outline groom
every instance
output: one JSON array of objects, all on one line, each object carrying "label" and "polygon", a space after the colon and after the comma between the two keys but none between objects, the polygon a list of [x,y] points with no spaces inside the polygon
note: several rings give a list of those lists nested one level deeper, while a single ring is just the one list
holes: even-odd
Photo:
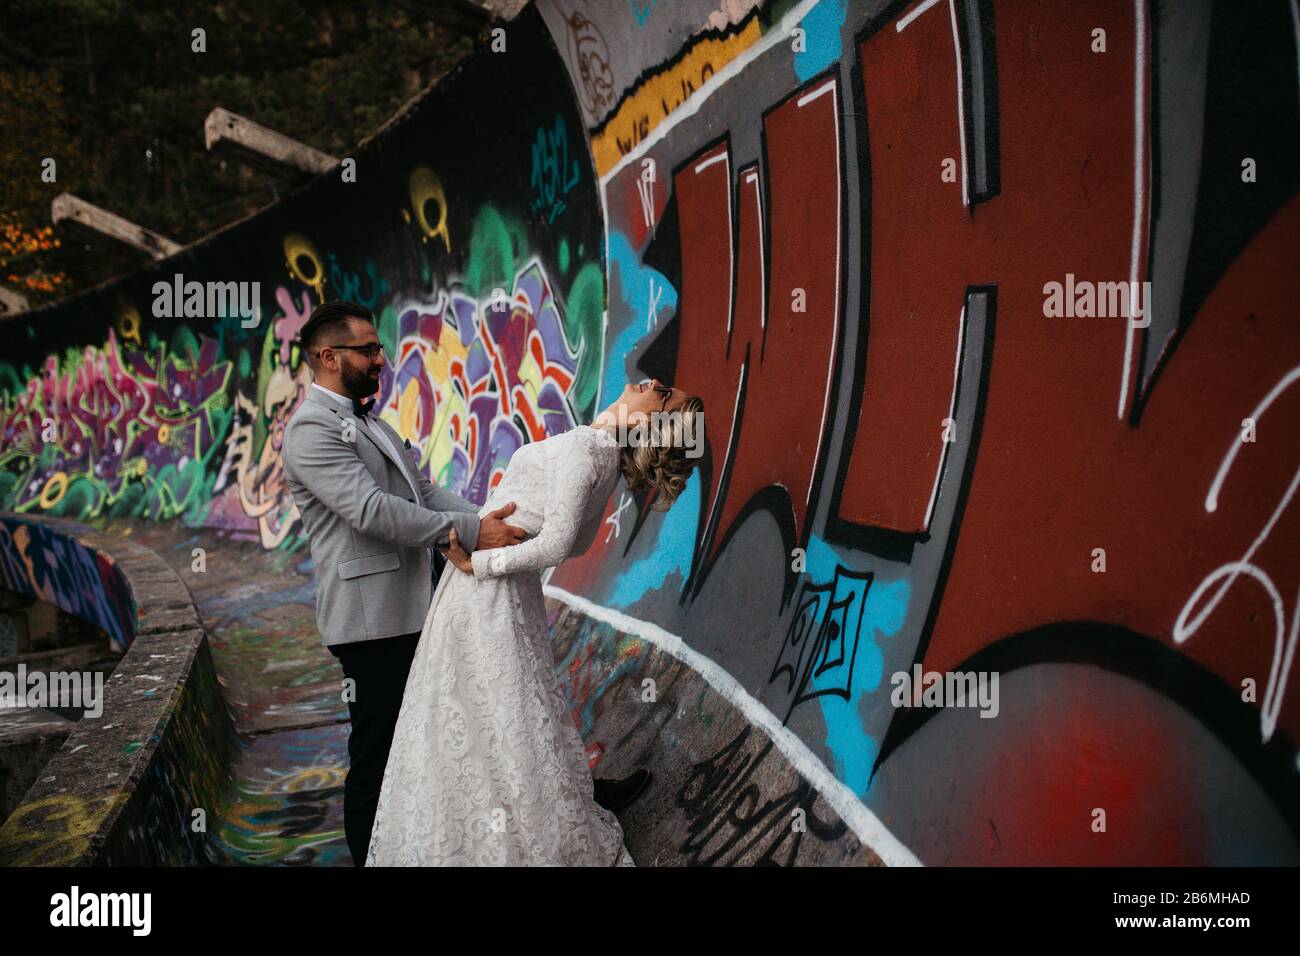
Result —
[{"label": "groom", "polygon": [[[477,506],[427,480],[409,453],[410,444],[370,411],[373,401],[362,401],[377,392],[384,356],[371,311],[363,306],[338,300],[317,306],[300,332],[299,345],[315,380],[285,429],[282,448],[285,482],[300,511],[317,575],[317,624],[324,644],[339,660],[346,678],[351,680],[349,766],[344,788],[344,830],[355,866],[364,866],[384,772],[410,668],[452,527],[466,551],[514,545],[524,539],[524,531],[502,520],[515,510],[513,501],[480,519]],[[649,780],[644,770],[618,781],[595,780],[595,800],[610,810],[630,803]]]}]

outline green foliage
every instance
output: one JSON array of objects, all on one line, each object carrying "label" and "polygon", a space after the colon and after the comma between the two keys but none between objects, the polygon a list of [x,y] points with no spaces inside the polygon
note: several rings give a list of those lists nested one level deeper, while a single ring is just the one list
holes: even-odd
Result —
[{"label": "green foliage", "polygon": [[[476,24],[436,3],[358,4],[350,0],[225,0],[214,4],[168,0],[5,0],[0,15],[0,212],[29,230],[48,225],[52,197],[67,190],[184,244],[272,203],[291,184],[205,150],[202,122],[219,105],[334,155],[346,156],[412,97],[471,51]],[[140,258],[106,240],[78,241],[43,254],[42,269],[63,271],[69,280],[48,293],[21,290],[36,305],[138,267]],[[48,156],[57,160],[57,183],[41,182],[41,160]],[[205,30],[206,52],[193,52],[193,30]]]}]

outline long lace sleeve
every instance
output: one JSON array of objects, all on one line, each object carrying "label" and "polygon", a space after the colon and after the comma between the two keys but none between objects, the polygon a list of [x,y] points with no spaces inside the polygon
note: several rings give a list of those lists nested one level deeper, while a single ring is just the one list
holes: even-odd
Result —
[{"label": "long lace sleeve", "polygon": [[546,449],[543,515],[541,528],[535,537],[519,544],[500,548],[475,550],[470,556],[476,577],[490,577],[530,570],[537,571],[560,564],[569,554],[578,537],[585,509],[599,474],[593,447],[575,437],[572,441],[556,443]]}]

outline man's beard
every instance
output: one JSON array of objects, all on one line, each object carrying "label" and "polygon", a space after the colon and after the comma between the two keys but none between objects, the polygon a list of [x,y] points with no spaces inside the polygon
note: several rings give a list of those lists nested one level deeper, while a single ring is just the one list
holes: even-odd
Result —
[{"label": "man's beard", "polygon": [[343,368],[342,373],[342,383],[351,397],[358,399],[363,399],[377,392],[380,387],[379,377],[373,377],[369,374],[369,370],[363,371],[356,371],[351,368]]}]

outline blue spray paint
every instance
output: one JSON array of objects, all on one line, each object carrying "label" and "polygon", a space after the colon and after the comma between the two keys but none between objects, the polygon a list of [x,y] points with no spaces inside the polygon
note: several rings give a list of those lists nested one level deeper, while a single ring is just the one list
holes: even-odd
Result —
[{"label": "blue spray paint", "polygon": [[628,383],[625,367],[625,358],[648,332],[653,335],[653,328],[647,330],[646,319],[650,306],[651,284],[653,280],[659,314],[666,309],[675,314],[678,299],[677,292],[659,271],[642,265],[637,254],[623,233],[615,231],[610,233],[607,251],[611,278],[610,301],[623,303],[617,313],[619,319],[627,323],[608,348],[598,407],[605,408],[621,393]]},{"label": "blue spray paint", "polygon": [[[866,794],[879,746],[878,741],[864,731],[859,704],[864,696],[880,689],[883,676],[883,656],[879,638],[895,636],[903,625],[910,596],[910,586],[906,579],[885,582],[876,577],[868,590],[859,634],[849,699],[828,694],[815,698],[821,709],[826,729],[826,745],[834,757],[834,774],[860,797]],[[832,581],[841,562],[837,553],[823,540],[812,534],[808,544],[806,569],[811,581]],[[834,675],[826,675],[820,685],[816,676],[810,681],[813,690],[832,685]]]},{"label": "blue spray paint", "polygon": [[805,82],[841,58],[841,33],[846,14],[846,0],[821,0],[803,19],[800,24],[805,33],[805,49],[794,54],[794,69],[800,81]]},{"label": "blue spray paint", "polygon": [[639,30],[649,18],[655,7],[657,0],[629,0],[638,28]]},{"label": "blue spray paint", "polygon": [[[679,573],[676,589],[680,588],[689,576],[698,525],[701,489],[698,469],[693,469],[681,494],[663,518],[653,553],[634,562],[615,577],[613,591],[607,602],[618,609],[626,609],[651,591],[662,588],[673,570]],[[630,507],[622,516],[622,535],[628,535],[634,518]]]}]

